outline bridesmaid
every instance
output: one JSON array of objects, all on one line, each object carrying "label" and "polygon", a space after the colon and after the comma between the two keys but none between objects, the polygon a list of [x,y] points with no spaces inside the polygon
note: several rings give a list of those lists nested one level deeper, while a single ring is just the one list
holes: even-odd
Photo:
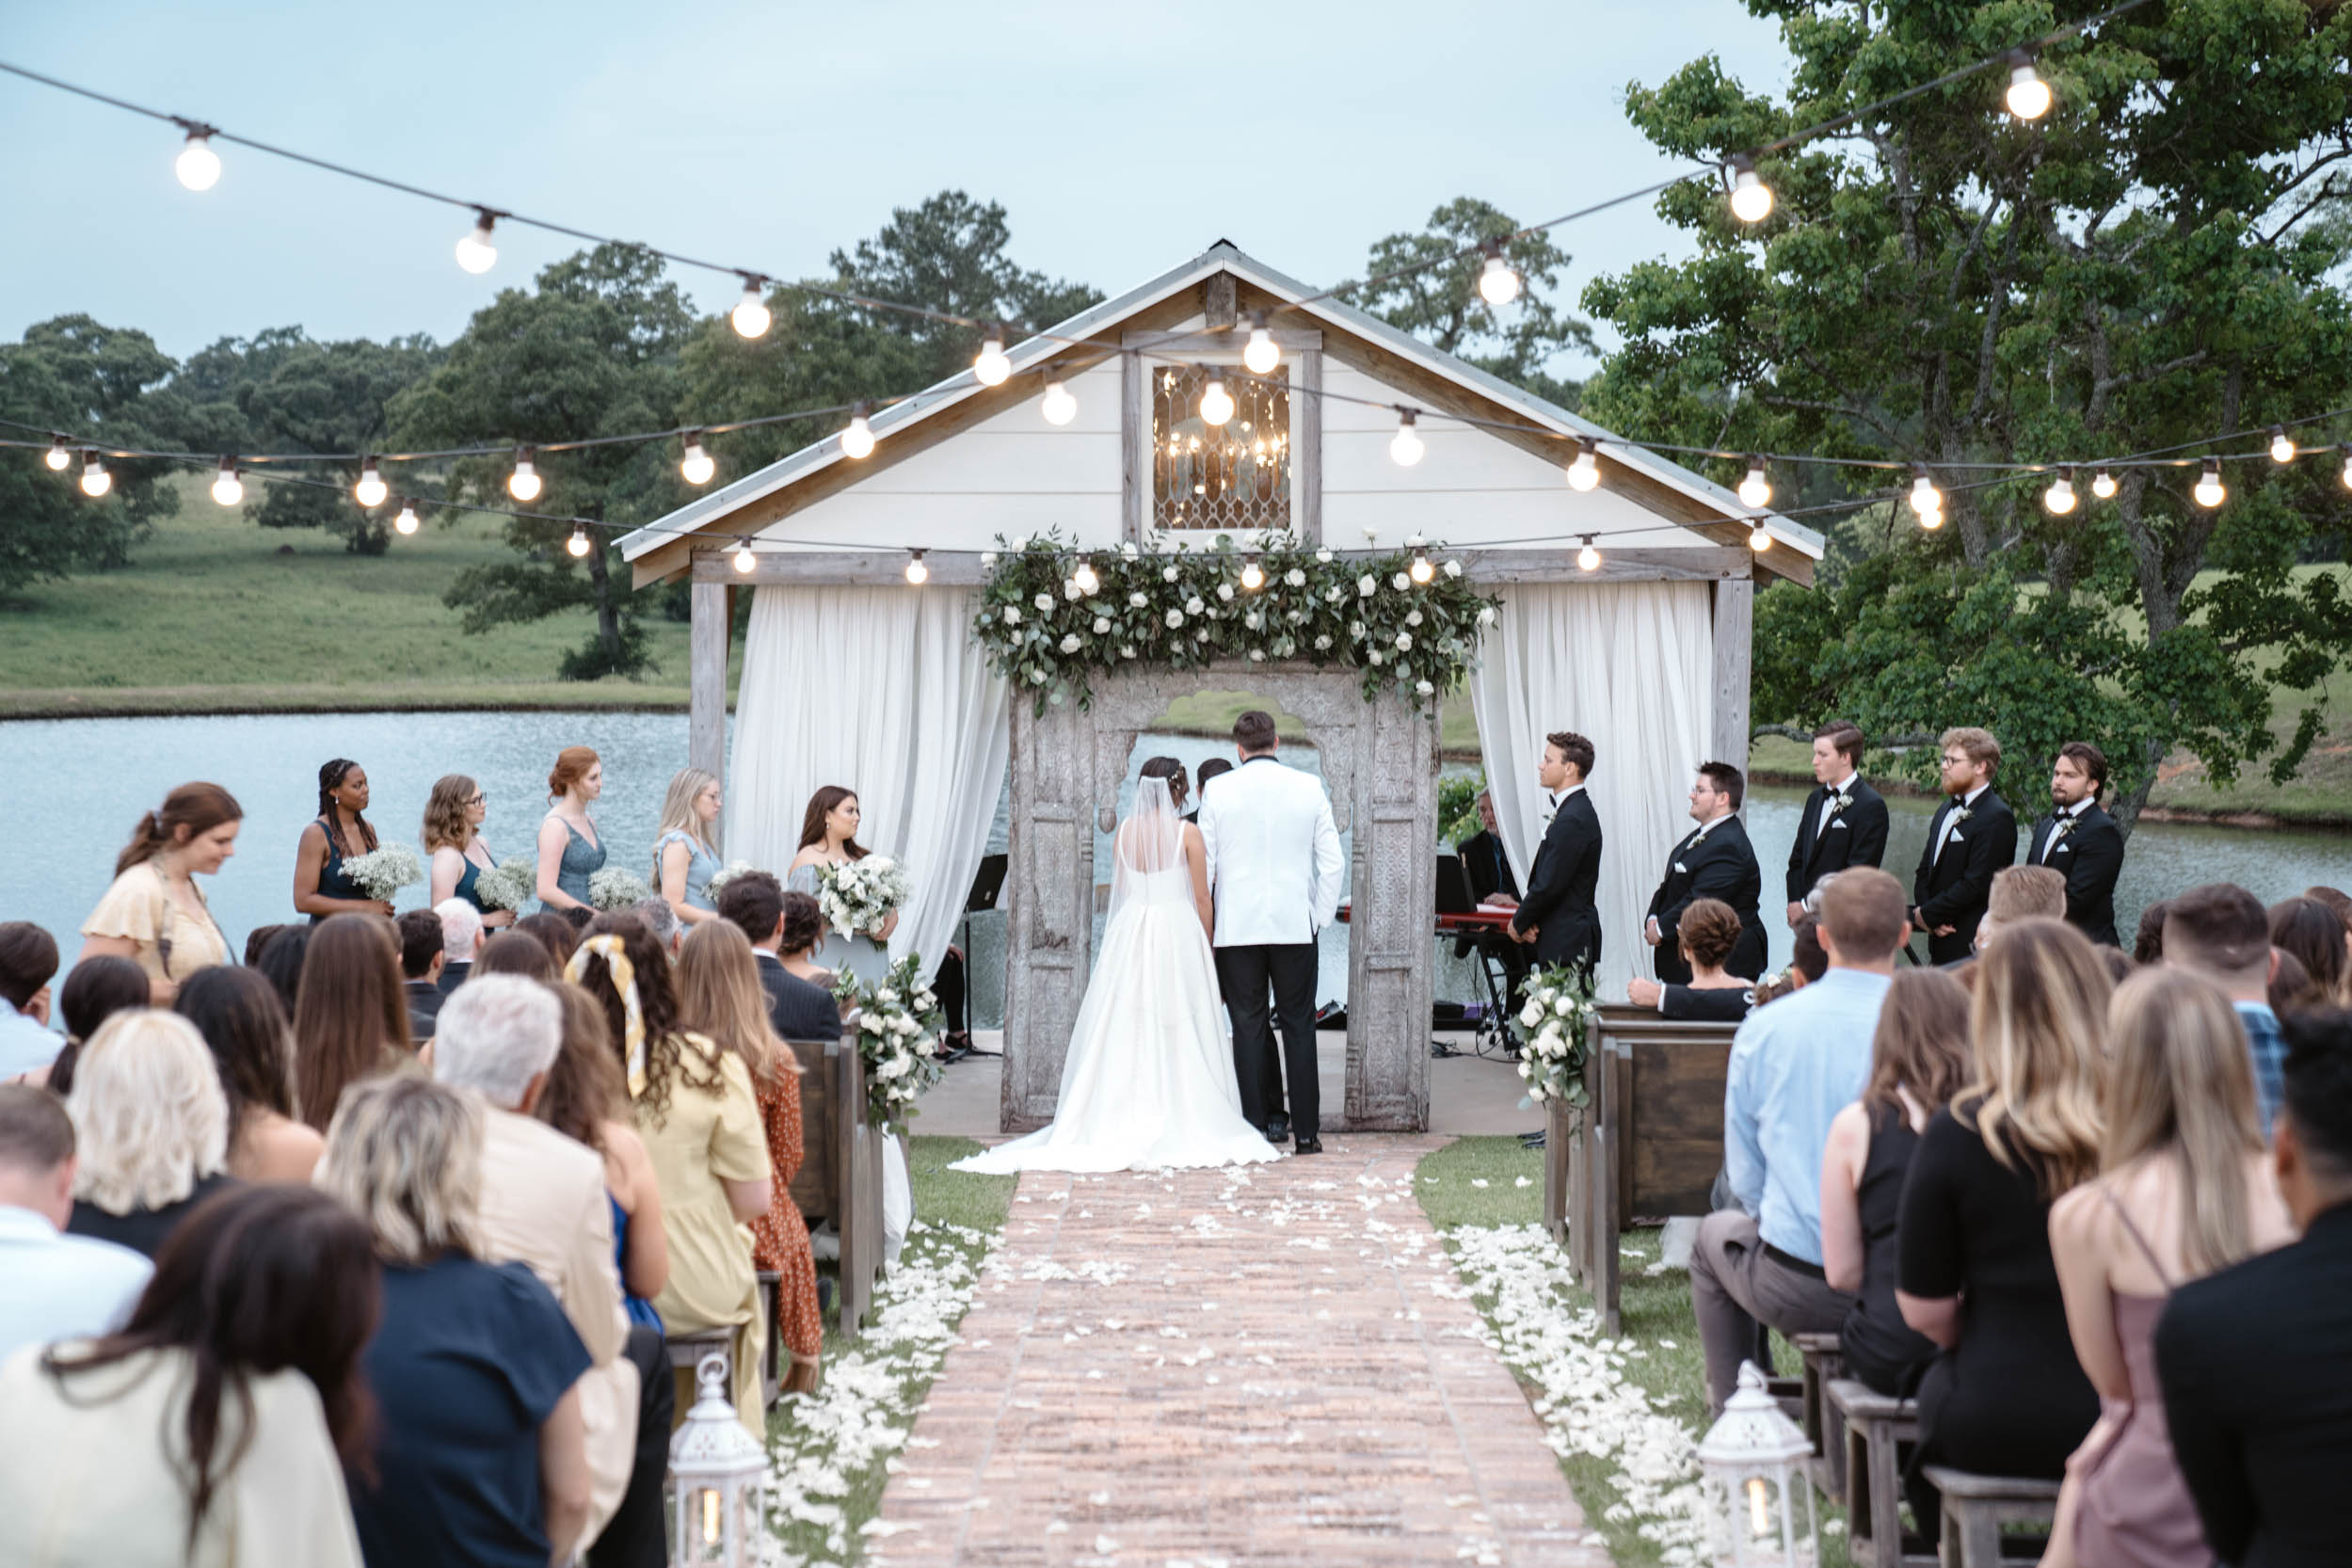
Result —
[{"label": "bridesmaid", "polygon": [[370,801],[368,777],[357,761],[336,758],[319,769],[318,817],[301,831],[294,884],[294,906],[315,925],[339,913],[393,914],[392,903],[371,897],[343,873],[344,859],[379,848],[376,836],[362,815]]},{"label": "bridesmaid", "polygon": [[432,787],[424,817],[423,841],[430,858],[428,908],[453,898],[464,901],[480,912],[484,927],[496,928],[513,923],[517,912],[487,905],[478,895],[476,886],[481,872],[495,869],[495,858],[479,831],[487,814],[487,795],[471,776],[454,774],[441,776]]},{"label": "bridesmaid", "polygon": [[705,770],[690,767],[676,773],[666,791],[655,848],[653,886],[686,926],[716,919],[715,905],[707,884],[723,867],[712,834],[723,805],[719,780]]},{"label": "bridesmaid", "polygon": [[[815,896],[819,891],[818,868],[824,865],[840,865],[866,857],[870,852],[855,840],[861,819],[858,796],[841,786],[826,786],[818,790],[808,804],[798,852],[788,873],[787,888]],[[886,945],[900,919],[895,910],[874,931],[844,937],[830,930],[818,951],[831,963],[871,984],[888,972],[889,960]]]},{"label": "bridesmaid", "polygon": [[549,796],[554,803],[538,831],[536,888],[543,911],[593,907],[589,877],[605,864],[606,852],[588,809],[601,791],[600,759],[592,748],[577,745],[562,749],[548,779]]}]

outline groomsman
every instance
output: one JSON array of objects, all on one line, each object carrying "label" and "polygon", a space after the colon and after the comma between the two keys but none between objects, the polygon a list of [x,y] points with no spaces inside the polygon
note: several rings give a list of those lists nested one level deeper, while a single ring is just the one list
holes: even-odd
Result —
[{"label": "groomsman", "polygon": [[1565,731],[1548,734],[1538,778],[1545,793],[1546,823],[1524,894],[1508,930],[1517,941],[1533,944],[1540,964],[1598,966],[1602,938],[1595,897],[1603,847],[1603,832],[1585,783],[1596,757],[1592,742],[1579,734]]},{"label": "groomsman", "polygon": [[1744,796],[1744,779],[1739,770],[1725,762],[1702,763],[1689,794],[1689,816],[1701,825],[1673,847],[1662,882],[1651,901],[1643,939],[1656,949],[1656,970],[1660,983],[1687,984],[1692,974],[1679,945],[1677,924],[1685,909],[1698,898],[1715,898],[1730,905],[1742,920],[1742,934],[1725,965],[1726,972],[1748,978],[1761,977],[1766,960],[1766,939],[1760,918],[1761,871],[1747,834],[1736,814]]},{"label": "groomsman", "polygon": [[2063,744],[2055,762],[2051,790],[2054,809],[2035,823],[2027,854],[2027,863],[2058,871],[2067,878],[2065,919],[2096,943],[2120,947],[2114,918],[2113,895],[2124,856],[2124,841],[2118,823],[2098,804],[2108,776],[2107,761],[2095,744],[2077,741]]},{"label": "groomsman", "polygon": [[1812,770],[1818,785],[1806,801],[1788,864],[1786,882],[1787,919],[1792,927],[1803,917],[1803,901],[1822,877],[1857,866],[1880,866],[1889,832],[1889,811],[1880,794],[1859,777],[1858,769],[1866,743],[1861,728],[1849,721],[1838,720],[1815,730],[1812,745]]},{"label": "groomsman", "polygon": [[1942,786],[1946,798],[1934,815],[1914,879],[1912,926],[1928,934],[1930,961],[1938,965],[1956,963],[1971,955],[1976,930],[1986,910],[1993,873],[2017,859],[2018,827],[2013,812],[1992,787],[2001,756],[1998,740],[1981,728],[1957,728],[1941,735]]}]

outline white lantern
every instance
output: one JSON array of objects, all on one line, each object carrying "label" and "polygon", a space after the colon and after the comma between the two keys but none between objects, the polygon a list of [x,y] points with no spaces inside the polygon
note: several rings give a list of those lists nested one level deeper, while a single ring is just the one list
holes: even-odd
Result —
[{"label": "white lantern", "polygon": [[670,1460],[674,1528],[673,1564],[751,1568],[760,1560],[760,1544],[766,1533],[765,1504],[767,1460],[761,1445],[744,1428],[728,1394],[728,1364],[726,1355],[715,1352],[701,1357],[696,1368],[698,1397],[671,1440]]},{"label": "white lantern", "polygon": [[1767,1388],[1765,1375],[1751,1362],[1741,1365],[1736,1389],[1696,1451],[1703,1472],[1712,1539],[1710,1560],[1720,1568],[1811,1568],[1819,1559],[1812,1487],[1805,1468],[1813,1448],[1802,1431],[1784,1414]]}]

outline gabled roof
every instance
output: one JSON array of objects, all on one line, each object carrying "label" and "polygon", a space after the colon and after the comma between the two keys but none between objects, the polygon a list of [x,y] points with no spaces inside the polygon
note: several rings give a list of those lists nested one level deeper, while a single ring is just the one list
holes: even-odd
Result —
[{"label": "gabled roof", "polygon": [[[1091,340],[1223,271],[1296,307],[1295,311],[1374,345],[1531,424],[1569,437],[1589,436],[1606,442],[1605,455],[1728,521],[1751,528],[1758,516],[1731,491],[1689,469],[1633,444],[1561,407],[1464,361],[1365,312],[1328,297],[1299,304],[1318,291],[1260,263],[1222,239],[1202,254],[1133,289],[1086,310],[1007,349],[1016,377],[1042,361],[1070,354],[1074,340]],[[678,535],[709,529],[744,507],[845,460],[837,437],[829,436],[697,499],[618,540],[625,560],[632,562],[677,541]],[[968,369],[873,413],[869,425],[879,441],[988,391]],[[1819,533],[1775,514],[1763,515],[1774,540],[1814,562],[1821,558],[1825,545]],[[1690,526],[1676,519],[1661,516],[1660,526]]]}]

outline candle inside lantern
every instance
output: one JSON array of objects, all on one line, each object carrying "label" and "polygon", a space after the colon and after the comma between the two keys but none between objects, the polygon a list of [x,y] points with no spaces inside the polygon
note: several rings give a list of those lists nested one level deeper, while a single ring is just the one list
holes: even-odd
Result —
[{"label": "candle inside lantern", "polygon": [[1746,1486],[1750,1507],[1750,1524],[1752,1535],[1761,1538],[1772,1534],[1768,1504],[1768,1486],[1760,1476],[1749,1480]]},{"label": "candle inside lantern", "polygon": [[706,1544],[716,1545],[721,1536],[721,1496],[716,1489],[704,1489],[702,1493],[702,1533]]}]

